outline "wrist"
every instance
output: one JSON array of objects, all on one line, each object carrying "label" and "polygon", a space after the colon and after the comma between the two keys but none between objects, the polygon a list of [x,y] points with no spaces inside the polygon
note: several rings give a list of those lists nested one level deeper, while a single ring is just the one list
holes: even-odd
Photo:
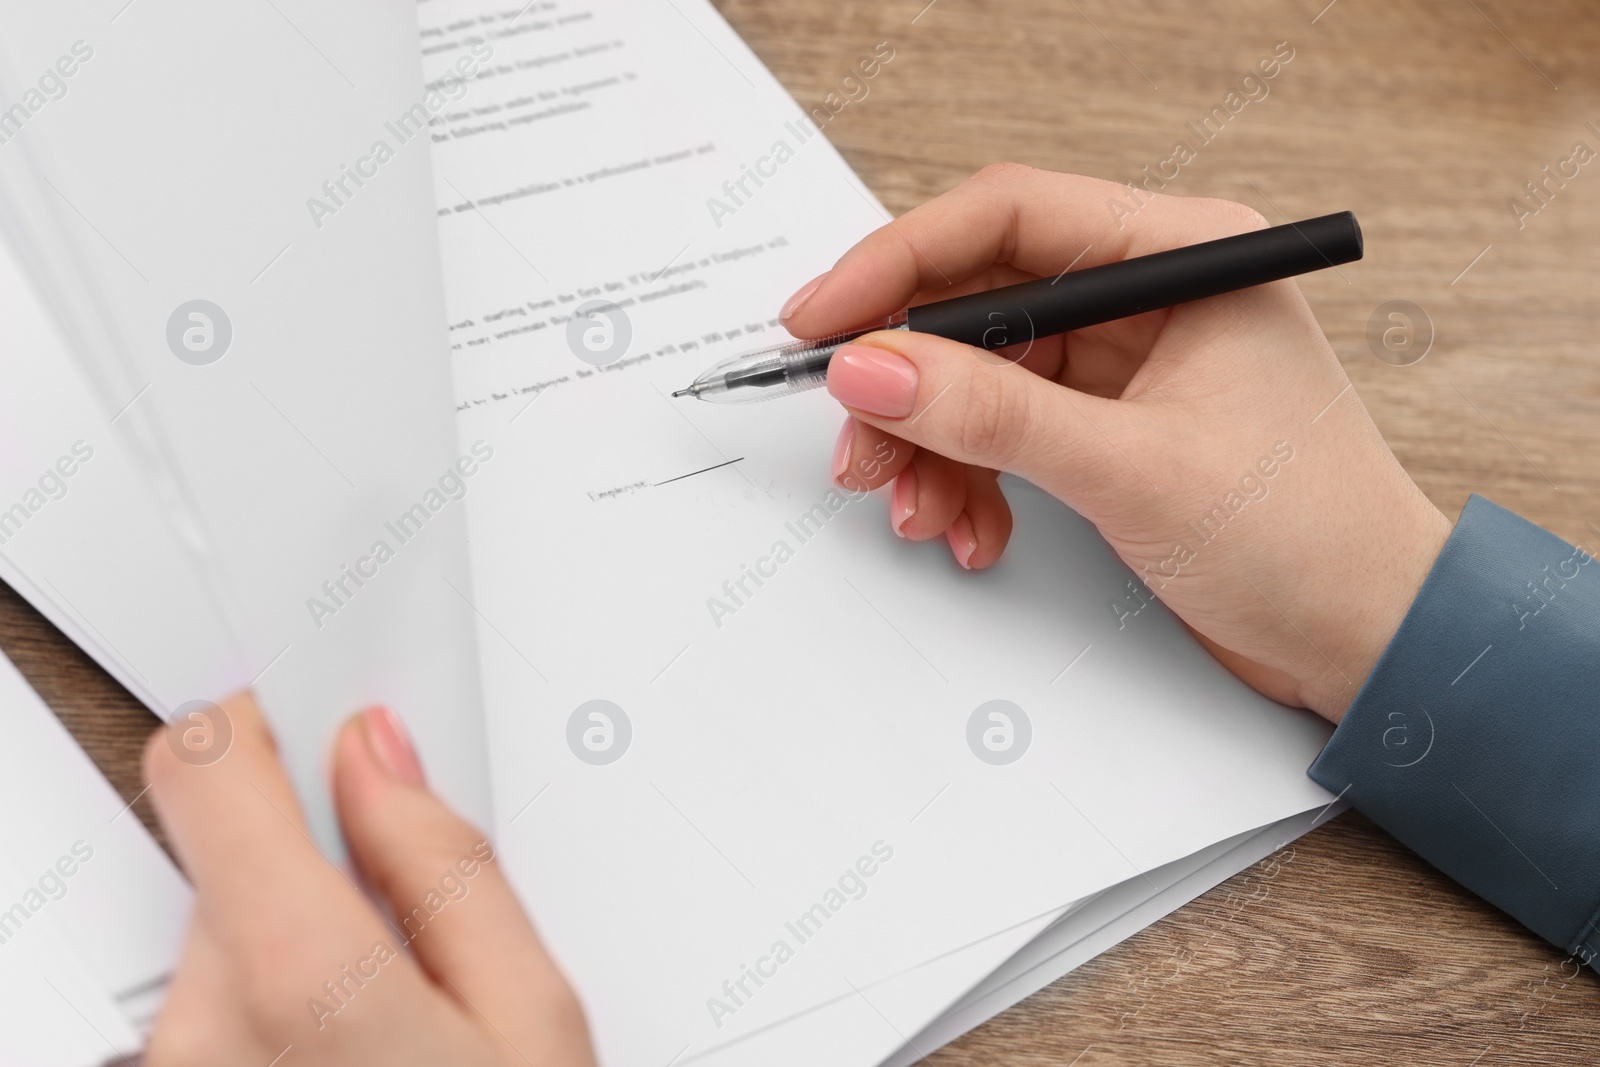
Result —
[{"label": "wrist", "polygon": [[1361,534],[1359,550],[1349,553],[1355,565],[1340,583],[1338,618],[1329,661],[1318,660],[1323,668],[1301,688],[1305,706],[1338,725],[1402,623],[1452,531],[1454,524],[1406,479],[1404,499],[1386,502],[1375,499],[1367,513],[1382,518]]}]

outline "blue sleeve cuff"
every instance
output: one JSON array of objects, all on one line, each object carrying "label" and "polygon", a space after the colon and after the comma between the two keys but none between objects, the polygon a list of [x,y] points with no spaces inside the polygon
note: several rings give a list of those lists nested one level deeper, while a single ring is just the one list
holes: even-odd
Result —
[{"label": "blue sleeve cuff", "polygon": [[1393,639],[1309,773],[1321,786],[1340,794],[1433,865],[1581,960],[1598,967],[1600,907],[1600,567],[1589,554],[1474,494]]}]

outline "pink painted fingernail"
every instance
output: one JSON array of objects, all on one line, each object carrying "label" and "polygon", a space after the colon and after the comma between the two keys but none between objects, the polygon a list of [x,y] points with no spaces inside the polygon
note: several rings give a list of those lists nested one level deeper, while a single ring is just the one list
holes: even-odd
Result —
[{"label": "pink painted fingernail", "polygon": [[782,306],[779,317],[781,322],[786,322],[815,292],[827,275],[826,271],[804,285],[789,298]]},{"label": "pink painted fingernail", "polygon": [[970,561],[976,550],[977,543],[971,521],[966,512],[962,512],[947,530],[947,538],[954,556],[963,568],[971,569]]},{"label": "pink painted fingernail", "polygon": [[877,347],[849,344],[837,348],[830,362],[827,383],[830,393],[844,405],[885,417],[901,418],[911,414],[918,392],[918,371],[914,364],[898,354]]},{"label": "pink painted fingernail", "polygon": [[843,486],[842,479],[848,467],[850,451],[850,446],[853,440],[855,427],[853,417],[847,416],[837,439],[833,454],[831,475],[834,482]]},{"label": "pink painted fingernail", "polygon": [[890,514],[893,529],[898,536],[905,537],[903,527],[915,513],[917,500],[917,478],[914,466],[907,466],[896,478],[892,493]]},{"label": "pink painted fingernail", "polygon": [[393,776],[406,783],[421,786],[425,781],[423,771],[407,731],[396,714],[382,706],[368,709],[361,716],[369,747],[378,763]]}]

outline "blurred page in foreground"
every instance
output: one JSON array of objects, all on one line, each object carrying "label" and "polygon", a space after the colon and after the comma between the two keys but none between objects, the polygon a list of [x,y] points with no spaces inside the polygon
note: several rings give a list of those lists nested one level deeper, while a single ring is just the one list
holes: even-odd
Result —
[{"label": "blurred page in foreground", "polygon": [[[340,851],[326,781],[326,747],[343,717],[373,703],[389,704],[410,724],[432,784],[476,821],[490,819],[462,499],[473,486],[450,419],[444,314],[426,139],[404,141],[389,129],[423,101],[413,8],[371,0],[326,5],[294,0],[245,7],[188,0],[110,6],[81,0],[46,5],[3,2],[6,99],[22,101],[26,119],[0,148],[0,176],[10,233],[100,401],[103,435],[117,437],[174,538],[203,579],[236,652],[231,663],[198,676],[199,691],[160,695],[171,714],[254,682],[320,843],[332,856]],[[160,636],[162,612],[138,587],[99,583],[76,605],[83,632],[122,632],[144,607],[146,628]],[[122,657],[153,684],[192,651],[171,631]],[[114,496],[96,502],[86,480],[65,503],[100,516],[77,527],[88,541],[118,536]]]}]

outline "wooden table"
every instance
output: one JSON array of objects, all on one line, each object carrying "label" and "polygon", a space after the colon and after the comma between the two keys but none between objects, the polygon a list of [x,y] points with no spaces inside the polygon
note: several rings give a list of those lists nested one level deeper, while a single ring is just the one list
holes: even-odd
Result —
[{"label": "wooden table", "polygon": [[[1534,202],[1523,188],[1569,157],[1578,140],[1600,153],[1600,19],[1586,2],[1241,0],[1200,4],[1083,0],[719,0],[719,7],[805,107],[817,106],[881,40],[895,56],[828,125],[827,134],[891,210],[904,211],[997,159],[1132,181],[1161,162],[1280,40],[1295,56],[1180,172],[1167,191],[1243,200],[1276,222],[1350,208],[1368,235],[1365,262],[1301,282],[1356,387],[1403,464],[1436,504],[1452,516],[1475,490],[1571,539],[1600,549],[1600,362],[1594,355],[1600,299],[1600,159]],[[1434,872],[1357,814],[1344,816],[1178,912],[932,1057],[936,1064],[1471,1064],[1600,1062],[1600,980]],[[128,800],[140,792],[138,748],[155,720],[8,590],[0,589],[0,642]],[[1406,366],[1380,362],[1367,343],[1369,318],[1392,299],[1420,305],[1434,334],[1425,358]]]}]

